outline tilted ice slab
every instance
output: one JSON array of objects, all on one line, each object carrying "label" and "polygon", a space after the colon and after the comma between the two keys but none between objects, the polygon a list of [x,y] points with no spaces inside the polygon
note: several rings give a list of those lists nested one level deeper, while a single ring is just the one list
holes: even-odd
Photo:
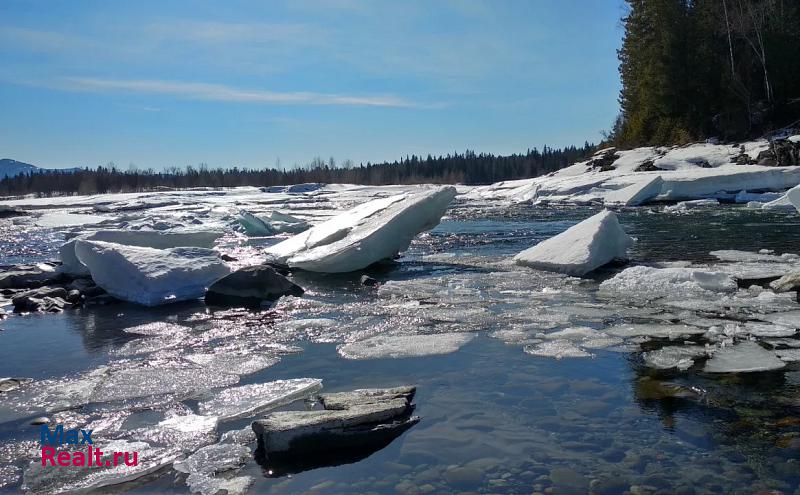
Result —
[{"label": "tilted ice slab", "polygon": [[707,361],[704,370],[705,372],[714,373],[755,372],[780,369],[784,367],[786,363],[781,360],[772,352],[766,350],[756,343],[747,341],[736,344],[732,346],[723,348],[717,351],[713,354],[712,358]]},{"label": "tilted ice slab", "polygon": [[800,212],[800,186],[796,186],[787,192],[786,196],[790,203]]},{"label": "tilted ice slab", "polygon": [[245,210],[240,210],[236,216],[236,220],[244,231],[249,236],[268,236],[283,232],[298,233],[308,229],[309,225],[304,221],[287,214],[276,211],[272,211],[265,217],[257,216]]},{"label": "tilted ice slab", "polygon": [[248,417],[291,402],[319,391],[322,387],[322,379],[301,378],[297,379],[278,380],[266,383],[245,385],[226,389],[221,391],[213,398],[199,403],[199,413],[206,415],[216,416],[223,420],[227,420]]},{"label": "tilted ice slab", "polygon": [[633,239],[625,233],[618,221],[616,214],[609,210],[605,210],[555,236],[540,243],[516,255],[513,260],[519,264],[539,269],[564,273],[575,276],[582,276],[614,260],[627,258],[627,249],[633,245]]},{"label": "tilted ice slab", "polygon": [[447,354],[455,352],[474,338],[476,334],[468,333],[442,333],[429,335],[397,335],[393,336],[379,335],[368,339],[350,343],[339,346],[337,350],[341,356],[347,359],[356,359],[401,358]]},{"label": "tilted ice slab", "polygon": [[738,287],[734,278],[726,273],[705,271],[692,268],[656,268],[641,266],[634,266],[626,269],[600,285],[600,292],[605,294],[637,301],[643,301],[669,297],[685,298],[692,295],[699,296],[713,296],[719,293],[731,293],[736,291]]},{"label": "tilted ice slab", "polygon": [[437,225],[456,193],[455,188],[449,186],[372,201],[314,227],[307,231],[267,249],[266,253],[273,261],[309,271],[331,273],[341,273],[359,270],[381,260],[390,259],[406,249],[416,235]]},{"label": "tilted ice slab", "polygon": [[89,270],[95,283],[116,298],[148,306],[153,306],[202,297],[207,287],[230,272],[229,268],[222,262],[214,251],[202,248],[183,247],[160,250],[146,247],[128,246],[104,242],[78,240],[75,246],[75,251],[78,258]]},{"label": "tilted ice slab", "polygon": [[646,203],[660,194],[664,182],[660,175],[653,177],[647,177],[636,183],[618,190],[606,194],[604,198],[604,204],[618,204],[628,206],[638,206]]}]

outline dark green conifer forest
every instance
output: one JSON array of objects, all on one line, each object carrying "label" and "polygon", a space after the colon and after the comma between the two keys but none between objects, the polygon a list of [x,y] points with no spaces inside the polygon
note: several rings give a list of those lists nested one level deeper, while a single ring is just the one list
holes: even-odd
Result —
[{"label": "dark green conifer forest", "polygon": [[800,118],[800,0],[627,0],[628,12],[622,20],[625,30],[623,43],[619,53],[622,88],[619,99],[621,113],[610,135],[611,141],[623,147],[646,145],[681,144],[714,136],[723,139],[739,139],[756,136],[790,124]]}]

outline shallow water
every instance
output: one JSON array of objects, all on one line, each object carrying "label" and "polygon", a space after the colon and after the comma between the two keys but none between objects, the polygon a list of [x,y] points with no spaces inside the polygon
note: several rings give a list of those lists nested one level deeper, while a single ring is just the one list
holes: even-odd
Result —
[{"label": "shallow water", "polygon": [[[255,477],[251,493],[530,493],[534,492],[585,493],[591,486],[596,493],[752,493],[768,489],[800,494],[800,368],[795,363],[780,371],[747,375],[710,375],[697,371],[656,371],[645,366],[639,347],[616,346],[592,350],[589,358],[552,359],[523,352],[531,332],[578,326],[600,329],[615,323],[663,318],[663,308],[635,308],[596,297],[598,281],[613,275],[615,268],[583,281],[509,266],[502,260],[596,212],[589,208],[521,208],[479,211],[462,204],[437,229],[419,238],[398,264],[370,271],[385,284],[378,290],[359,286],[357,275],[318,276],[300,275],[296,280],[309,291],[302,300],[284,303],[263,314],[211,311],[198,301],[149,310],[125,304],[86,308],[53,315],[11,316],[0,323],[0,376],[23,376],[37,379],[74,377],[113,361],[161,359],[175,363],[185,352],[224,349],[226,345],[240,345],[255,353],[276,342],[301,346],[302,353],[281,355],[278,363],[239,378],[239,385],[302,377],[322,378],[325,392],[416,383],[416,403],[421,422],[384,449],[358,462],[273,478],[252,458],[238,474]],[[642,207],[621,212],[623,227],[638,240],[631,257],[639,263],[679,260],[710,261],[709,250],[724,249],[798,251],[800,232],[798,217],[729,207],[677,216]],[[473,331],[477,336],[455,353],[415,358],[351,360],[341,358],[336,346],[382,333],[423,334]],[[131,356],[130,344],[146,338],[120,330],[158,320],[187,326],[187,336],[173,347],[160,345]],[[0,265],[52,258],[57,236],[40,243],[20,232]],[[15,415],[0,412],[0,439],[8,451],[18,442],[38,439],[38,428],[26,424],[38,411]],[[125,486],[133,493],[186,493],[185,477],[168,468]],[[146,407],[126,420],[123,429],[150,422]],[[160,399],[168,408],[179,402],[197,410],[191,393],[186,396]],[[222,423],[221,432],[247,427],[252,418]],[[291,324],[309,318],[334,320],[335,326]],[[518,341],[501,332],[510,330],[528,332]],[[255,243],[242,241],[237,253],[246,253]],[[18,482],[5,487],[6,491],[19,490]],[[657,343],[642,343],[645,351]]]}]

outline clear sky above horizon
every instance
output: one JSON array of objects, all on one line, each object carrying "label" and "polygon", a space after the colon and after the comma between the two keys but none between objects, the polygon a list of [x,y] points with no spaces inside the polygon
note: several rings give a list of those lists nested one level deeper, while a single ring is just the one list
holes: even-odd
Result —
[{"label": "clear sky above horizon", "polygon": [[609,128],[618,111],[619,80],[616,53],[622,38],[622,0],[424,1],[331,0],[327,1],[84,1],[56,2],[3,0],[0,11],[0,156],[44,167],[95,166],[113,161],[119,166],[158,167],[204,163],[214,166],[273,167],[307,163],[316,156],[359,162],[392,160],[407,155],[443,154],[466,150],[508,154],[547,144],[554,147],[599,140],[601,130]]}]

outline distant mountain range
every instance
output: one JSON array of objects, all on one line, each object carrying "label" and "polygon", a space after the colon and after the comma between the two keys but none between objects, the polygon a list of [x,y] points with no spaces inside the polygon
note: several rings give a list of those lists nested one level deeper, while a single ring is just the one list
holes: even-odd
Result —
[{"label": "distant mountain range", "polygon": [[34,173],[40,171],[41,169],[33,165],[6,158],[7,159],[0,159],[0,179],[7,177],[12,177],[21,174]]},{"label": "distant mountain range", "polygon": [[[5,158],[0,160],[0,179],[8,177],[12,177],[23,174],[37,173],[48,169],[39,167],[26,163],[17,161],[12,159]],[[79,170],[78,166],[73,168],[59,169],[65,172],[70,172]]]}]

